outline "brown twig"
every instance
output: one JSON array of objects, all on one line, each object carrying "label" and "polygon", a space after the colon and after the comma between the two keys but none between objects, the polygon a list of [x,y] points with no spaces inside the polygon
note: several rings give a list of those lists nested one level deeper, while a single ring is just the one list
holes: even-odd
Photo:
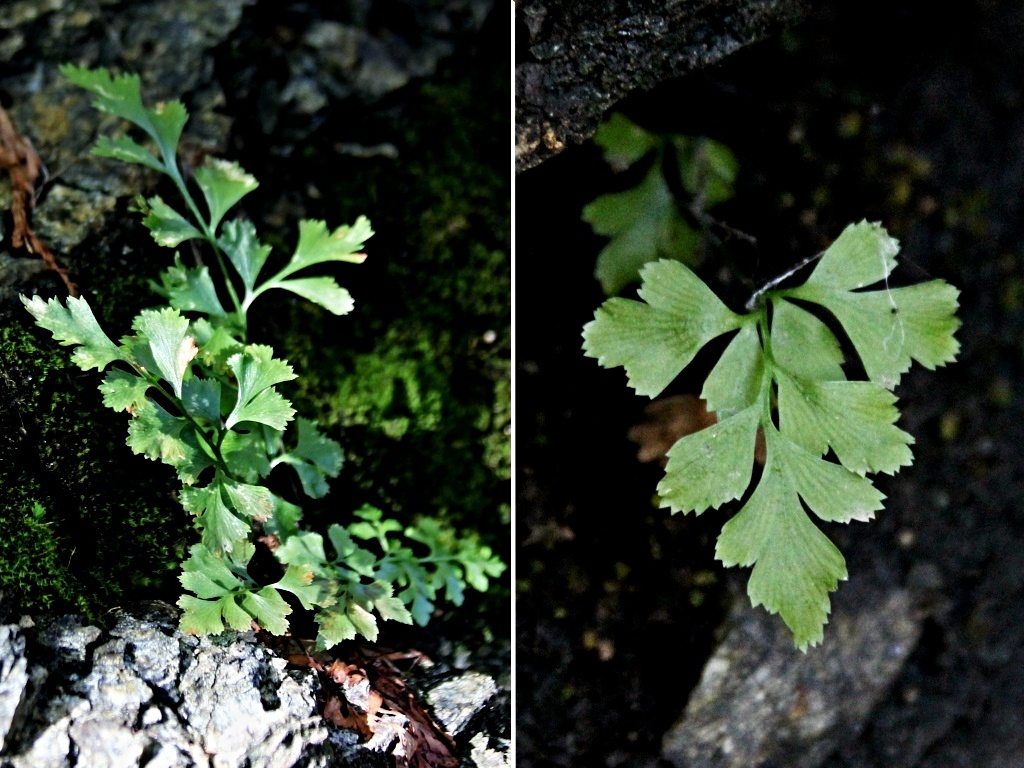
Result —
[{"label": "brown twig", "polygon": [[11,209],[14,225],[11,240],[13,248],[24,248],[31,253],[39,255],[47,266],[61,277],[70,296],[78,296],[79,292],[69,277],[67,271],[58,264],[53,254],[34,232],[30,222],[30,215],[33,205],[35,184],[42,166],[41,160],[29,142],[18,133],[5,110],[0,105],[0,168],[7,172],[12,184],[12,198]]}]

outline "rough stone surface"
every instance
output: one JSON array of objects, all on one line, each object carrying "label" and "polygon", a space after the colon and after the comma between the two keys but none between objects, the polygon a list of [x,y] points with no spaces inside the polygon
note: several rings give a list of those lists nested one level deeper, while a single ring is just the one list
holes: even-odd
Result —
[{"label": "rough stone surface", "polygon": [[[387,765],[391,739],[376,739],[360,744],[358,735],[327,723],[317,712],[318,681],[313,671],[285,671],[286,662],[256,643],[252,633],[229,633],[222,637],[195,638],[178,631],[176,609],[156,602],[119,614],[113,627],[105,633],[71,616],[0,627],[0,757],[5,768],[66,768],[77,764],[97,768],[151,767],[272,768]],[[437,709],[439,720],[456,736],[497,692],[494,681],[478,673],[466,673],[428,689],[427,698]],[[480,766],[508,765],[508,744],[481,732],[471,735],[470,760]]]},{"label": "rough stone surface", "polygon": [[439,723],[451,733],[460,733],[473,717],[498,692],[495,682],[489,676],[475,672],[467,672],[459,677],[436,685],[428,694],[428,700]]},{"label": "rough stone surface", "polygon": [[6,651],[0,655],[0,732],[9,733],[17,711],[17,706],[28,683],[27,662],[24,656],[25,648],[25,639],[19,628],[12,626],[1,626],[0,631],[0,647]]},{"label": "rough stone surface", "polygon": [[[230,121],[213,111],[225,101],[220,86],[214,82],[211,49],[223,42],[241,21],[244,0],[221,0],[217,2],[150,0],[129,3],[113,0],[95,3],[50,0],[44,3],[28,2],[10,3],[0,14],[0,60],[3,70],[0,85],[12,101],[9,111],[16,126],[27,136],[46,163],[49,178],[32,215],[37,233],[64,260],[89,236],[108,227],[119,200],[137,195],[153,183],[156,174],[124,163],[114,163],[88,154],[88,148],[99,131],[111,132],[122,124],[92,109],[90,95],[64,81],[56,67],[65,62],[93,67],[104,66],[137,72],[145,84],[146,100],[186,98],[191,116],[182,144],[187,151],[220,151],[226,139]],[[6,176],[0,182],[0,200],[10,196]]]},{"label": "rough stone surface", "polygon": [[485,734],[477,734],[470,740],[471,754],[471,759],[478,768],[507,768],[510,764],[510,742],[506,739],[494,740],[493,745]]},{"label": "rough stone surface", "polygon": [[583,4],[561,0],[531,0],[516,3],[517,36],[522,40],[516,55],[516,171],[527,169],[560,152],[566,145],[583,141],[593,134],[605,110],[634,89],[648,90],[658,82],[712,64],[748,44],[755,42],[799,18],[805,7],[803,0],[702,0],[698,2],[632,0],[624,3],[611,0]]},{"label": "rough stone surface", "polygon": [[796,768],[817,767],[826,756],[853,736],[892,683],[918,640],[925,615],[910,591],[878,575],[863,574],[833,596],[833,612],[827,628],[828,641],[804,654],[794,649],[791,633],[777,617],[752,607],[737,587],[725,638],[710,659],[680,721],[668,731],[663,740],[663,757],[681,768],[752,768],[781,765]]}]

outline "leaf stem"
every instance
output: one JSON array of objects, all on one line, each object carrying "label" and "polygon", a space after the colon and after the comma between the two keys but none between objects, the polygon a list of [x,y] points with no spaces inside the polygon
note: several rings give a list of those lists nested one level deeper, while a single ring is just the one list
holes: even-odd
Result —
[{"label": "leaf stem", "polygon": [[243,329],[243,343],[245,340],[245,334],[247,323],[246,313],[239,299],[226,265],[224,255],[209,225],[187,187],[173,152],[169,153],[165,147],[161,145],[161,151],[166,171],[173,181],[200,228],[204,239],[208,242],[213,251],[229,295],[236,312],[240,316]]},{"label": "leaf stem", "polygon": [[804,259],[783,273],[768,281],[755,291],[745,305],[746,311],[754,311],[759,303],[760,297],[768,291],[774,288],[806,266],[821,258],[826,251],[823,250]]}]

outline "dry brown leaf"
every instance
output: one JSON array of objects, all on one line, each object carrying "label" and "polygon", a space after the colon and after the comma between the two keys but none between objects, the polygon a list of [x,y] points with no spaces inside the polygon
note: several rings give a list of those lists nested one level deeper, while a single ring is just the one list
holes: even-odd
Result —
[{"label": "dry brown leaf", "polygon": [[18,133],[5,110],[0,105],[0,168],[6,171],[11,181],[12,193],[11,211],[14,225],[11,240],[13,248],[24,248],[30,252],[40,256],[46,265],[60,276],[71,296],[79,296],[77,288],[70,279],[66,270],[58,265],[54,256],[33,230],[30,223],[30,213],[34,203],[35,185],[42,167],[41,160],[29,142]]},{"label": "dry brown leaf", "polygon": [[401,678],[401,674],[393,662],[399,659],[407,659],[417,663],[424,656],[415,652],[407,654],[387,654],[368,651],[361,654],[362,658],[358,660],[371,678],[374,689],[381,694],[387,709],[400,713],[408,719],[405,731],[399,734],[400,746],[394,753],[401,768],[456,768],[459,764],[453,739],[433,720]]},{"label": "dry brown leaf", "polygon": [[340,659],[327,660],[323,654],[293,653],[287,658],[295,666],[312,668],[320,674],[326,694],[322,716],[339,726],[359,732],[367,741],[378,740],[384,743],[395,740],[391,753],[396,760],[396,768],[456,768],[459,764],[453,740],[430,717],[402,680],[394,660],[408,660],[415,664],[426,657],[415,651],[404,653],[382,653],[358,647],[349,656],[356,663],[348,663]]},{"label": "dry brown leaf", "polygon": [[666,455],[668,451],[680,438],[701,430],[716,423],[716,417],[714,413],[707,410],[705,401],[693,395],[678,395],[654,400],[645,409],[646,422],[632,426],[626,435],[629,440],[639,444],[637,459],[642,462],[658,461],[663,465],[667,462]]},{"label": "dry brown leaf", "polygon": [[[663,467],[667,462],[667,453],[678,440],[717,423],[716,413],[708,411],[706,401],[694,395],[677,395],[654,400],[645,409],[646,421],[630,428],[626,435],[629,440],[639,444],[637,459],[642,462],[658,461]],[[755,459],[763,466],[766,456],[766,449],[762,432],[759,428],[755,448]]]}]

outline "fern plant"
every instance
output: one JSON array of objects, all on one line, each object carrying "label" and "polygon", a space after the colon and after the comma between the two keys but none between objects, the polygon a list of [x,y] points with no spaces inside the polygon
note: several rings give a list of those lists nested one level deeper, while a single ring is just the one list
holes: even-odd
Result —
[{"label": "fern plant", "polygon": [[[747,586],[751,602],[783,617],[801,651],[820,642],[830,609],[829,595],[848,574],[843,556],[807,513],[825,522],[867,521],[882,507],[883,495],[867,476],[873,473],[893,474],[912,463],[912,437],[895,425],[899,415],[893,390],[914,360],[930,370],[956,359],[958,290],[941,280],[892,289],[887,282],[896,264],[898,244],[880,225],[864,222],[850,225],[822,256],[804,284],[780,289],[781,278],[754,294],[744,315],[731,311],[686,265],[665,259],[645,266],[638,301],[622,298],[607,299],[583,332],[585,353],[606,367],[623,366],[636,393],[653,397],[663,391],[706,343],[726,333],[736,332],[703,385],[702,395],[718,423],[678,440],[669,451],[665,474],[657,489],[662,505],[676,512],[699,514],[745,496],[753,480],[758,433],[763,434],[766,461],[753,489],[738,512],[722,527],[715,554],[726,566],[754,566]],[[839,339],[815,312],[829,313],[847,334],[868,380],[848,380]]]},{"label": "fern plant", "polygon": [[651,133],[619,113],[613,113],[598,129],[593,137],[611,168],[618,173],[649,163],[644,177],[635,187],[619,192],[601,195],[584,207],[583,218],[596,234],[611,238],[598,255],[595,274],[607,296],[615,295],[638,280],[642,265],[659,258],[677,259],[690,265],[696,265],[705,246],[705,234],[684,218],[674,190],[678,188],[688,198],[687,213],[704,229],[709,219],[706,211],[733,198],[738,162],[728,147],[707,137]]},{"label": "fern plant", "polygon": [[[168,305],[142,311],[134,320],[131,333],[116,343],[102,330],[85,298],[49,299],[21,297],[30,314],[62,344],[77,346],[71,359],[84,370],[108,370],[100,387],[105,405],[131,415],[127,444],[133,451],[172,466],[183,485],[178,498],[200,534],[182,568],[181,629],[198,635],[251,627],[253,622],[274,634],[286,633],[291,608],[281,593],[291,593],[305,609],[316,610],[318,648],[326,648],[358,634],[376,640],[378,618],[425,624],[440,593],[460,605],[466,584],[483,591],[505,568],[489,549],[470,538],[457,539],[429,517],[406,529],[370,506],[361,508],[350,525],[329,525],[330,556],[319,533],[300,530],[301,508],[272,493],[264,481],[276,467],[290,467],[306,495],[318,499],[329,493],[328,479],[339,473],[344,455],[339,444],[322,433],[314,422],[301,418],[277,388],[298,376],[268,345],[247,343],[248,312],[258,298],[271,289],[285,290],[340,316],[353,310],[353,297],[330,276],[294,276],[328,262],[362,263],[364,243],[373,233],[365,217],[330,231],[322,220],[300,221],[298,242],[290,258],[271,276],[262,278],[271,253],[249,221],[224,217],[258,182],[235,163],[211,158],[192,177],[205,205],[200,206],[175,158],[188,113],[178,100],[147,108],[142,102],[139,77],[65,65],[61,71],[73,83],[95,93],[95,107],[129,121],[152,139],[155,153],[127,135],[100,139],[93,151],[99,155],[145,166],[169,176],[185,203],[185,214],[156,196],[139,200],[144,222],[157,244],[173,248],[188,240],[206,244],[220,275],[217,283],[207,266],[185,266],[178,253],[156,287]],[[261,584],[248,572],[258,539],[267,544],[281,563],[281,577],[271,584]]]}]

